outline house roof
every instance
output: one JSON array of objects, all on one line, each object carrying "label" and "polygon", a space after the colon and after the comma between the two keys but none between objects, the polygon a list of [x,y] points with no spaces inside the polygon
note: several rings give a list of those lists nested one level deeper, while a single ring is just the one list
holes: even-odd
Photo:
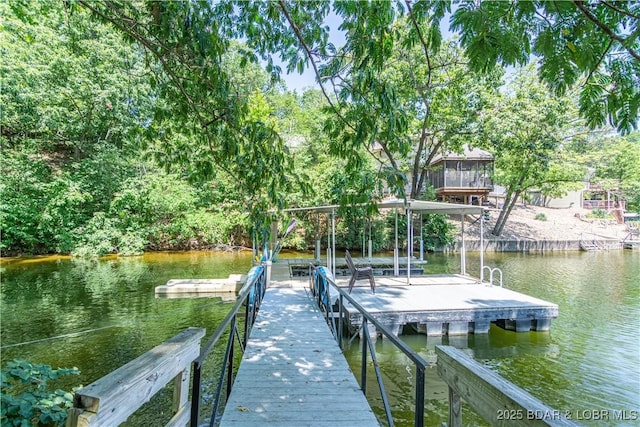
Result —
[{"label": "house roof", "polygon": [[494,156],[490,153],[484,150],[477,148],[471,148],[464,144],[463,149],[464,149],[463,153],[455,153],[450,151],[443,154],[441,153],[436,155],[433,159],[430,164],[432,165],[444,160],[493,160]]}]

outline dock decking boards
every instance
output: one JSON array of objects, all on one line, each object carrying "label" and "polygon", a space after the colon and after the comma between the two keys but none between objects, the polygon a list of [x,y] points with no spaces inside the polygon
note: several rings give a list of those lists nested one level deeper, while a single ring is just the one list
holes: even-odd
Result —
[{"label": "dock decking boards", "polygon": [[[361,286],[353,289],[352,294],[362,307],[383,323],[399,332],[401,327],[406,324],[415,324],[429,335],[435,336],[445,334],[452,335],[488,332],[489,324],[494,321],[503,322],[502,326],[519,332],[532,330],[545,331],[549,329],[551,320],[558,317],[558,305],[501,287],[477,283],[471,278],[459,275],[431,275],[420,277],[411,277],[409,287],[398,278],[377,281],[376,295]],[[361,324],[361,315],[346,302],[347,321],[352,331]]]},{"label": "dock decking boards", "polygon": [[347,363],[322,316],[312,303],[303,288],[268,288],[235,380],[234,386],[221,420],[221,426],[321,426],[341,427],[375,426],[379,424]]}]

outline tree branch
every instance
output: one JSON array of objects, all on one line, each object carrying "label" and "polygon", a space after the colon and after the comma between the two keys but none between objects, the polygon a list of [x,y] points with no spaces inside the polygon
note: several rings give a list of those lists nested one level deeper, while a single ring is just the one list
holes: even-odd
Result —
[{"label": "tree branch", "polygon": [[599,20],[600,19],[585,6],[583,1],[575,0],[573,2],[580,11],[591,21],[599,28],[611,39],[616,41],[620,43],[624,49],[637,60],[640,61],[640,54],[629,47],[626,46],[626,40],[620,36],[614,33],[614,31],[605,24]]},{"label": "tree branch", "polygon": [[311,63],[322,93],[334,112],[344,124],[354,131],[356,130],[346,118],[342,115],[329,96],[322,82],[318,67],[315,61],[312,51],[306,43],[299,28],[293,20],[283,0],[278,0],[278,3],[285,17],[295,34],[300,44],[306,53],[307,57]]},{"label": "tree branch", "polygon": [[[171,68],[165,56],[160,54],[146,37],[142,35],[137,31],[133,30],[134,26],[128,27],[117,20],[107,15],[100,10],[93,6],[92,2],[81,0],[79,3],[104,20],[109,22],[117,28],[132,37],[150,51],[162,64],[165,71],[173,83],[178,89],[196,116],[198,121],[202,126],[206,125],[201,115],[200,110],[186,90],[175,73]],[[106,5],[125,22],[133,22],[133,19],[121,14],[120,11],[109,3]],[[162,48],[166,50],[167,48]]]},{"label": "tree branch", "polygon": [[416,20],[411,7],[409,0],[404,0],[411,20],[420,40],[427,63],[428,73],[428,80],[426,86],[429,86],[432,78],[431,73],[432,69],[430,57],[428,50],[428,46],[425,40],[421,30]]},{"label": "tree branch", "polygon": [[628,16],[637,20],[640,20],[640,15],[632,13],[632,12],[619,8],[613,4],[608,1],[602,0],[600,2],[607,7],[613,10],[626,16]]}]

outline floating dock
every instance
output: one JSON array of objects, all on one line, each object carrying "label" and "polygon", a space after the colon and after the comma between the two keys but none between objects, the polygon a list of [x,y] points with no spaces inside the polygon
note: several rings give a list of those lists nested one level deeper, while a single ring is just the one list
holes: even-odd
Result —
[{"label": "floating dock", "polygon": [[172,279],[168,281],[166,285],[156,286],[155,291],[156,297],[179,298],[205,296],[224,296],[224,294],[231,294],[235,300],[235,293],[240,290],[246,279],[246,275],[240,274],[232,274],[226,279]]},{"label": "floating dock", "polygon": [[[384,278],[376,279],[376,294],[372,293],[368,287],[360,286],[354,287],[352,294],[358,303],[384,325],[397,334],[401,334],[405,325],[412,326],[414,330],[429,336],[456,335],[487,333],[492,322],[506,329],[518,332],[539,331],[549,331],[551,320],[558,317],[558,305],[504,288],[484,283],[480,285],[475,278],[459,275],[430,275],[410,278],[410,285],[406,285],[405,279],[395,278]],[[357,331],[362,321],[362,315],[347,302],[344,307],[347,325],[351,332]],[[336,283],[344,287],[348,283],[340,278]]]},{"label": "floating dock", "polygon": [[[556,304],[502,287],[480,282],[478,278],[460,274],[430,274],[410,277],[408,286],[406,277],[392,277],[386,276],[376,277],[376,293],[372,294],[367,281],[357,281],[352,293],[356,300],[360,304],[378,320],[398,335],[402,334],[405,326],[428,336],[479,334],[488,333],[491,322],[503,328],[517,332],[540,331],[549,331],[552,319],[558,318],[559,308]],[[272,264],[274,286],[297,287],[308,287],[308,278],[290,276],[288,260]],[[362,317],[356,309],[347,303],[344,308],[347,328],[352,334],[358,330],[362,322]],[[347,288],[348,284],[348,277],[337,276],[336,285]]]},{"label": "floating dock", "polygon": [[271,426],[294,425],[298,426],[357,427],[379,426],[378,422],[324,319],[304,289],[268,288],[255,323],[220,423],[221,426]]}]

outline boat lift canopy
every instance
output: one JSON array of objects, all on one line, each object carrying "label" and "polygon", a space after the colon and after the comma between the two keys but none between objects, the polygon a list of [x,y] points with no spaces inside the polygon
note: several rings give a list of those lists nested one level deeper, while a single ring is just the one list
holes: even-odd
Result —
[{"label": "boat lift canopy", "polygon": [[[466,259],[464,239],[464,215],[480,215],[480,245],[481,281],[484,268],[483,256],[484,250],[483,233],[484,213],[486,208],[479,206],[430,201],[395,199],[391,199],[375,203],[379,210],[388,209],[405,210],[407,218],[407,244],[408,248],[407,259],[407,283],[409,285],[411,256],[413,241],[411,221],[411,213],[441,214],[461,216],[462,226],[461,265],[461,274],[466,274]],[[284,212],[311,211],[321,213],[331,214],[331,233],[327,247],[327,268],[335,275],[335,212],[342,207],[338,205],[328,205],[324,206],[302,207],[285,209]],[[396,221],[394,257],[394,271],[398,271],[399,258],[398,253],[398,234]],[[361,207],[366,205],[360,204],[345,207]]]}]

